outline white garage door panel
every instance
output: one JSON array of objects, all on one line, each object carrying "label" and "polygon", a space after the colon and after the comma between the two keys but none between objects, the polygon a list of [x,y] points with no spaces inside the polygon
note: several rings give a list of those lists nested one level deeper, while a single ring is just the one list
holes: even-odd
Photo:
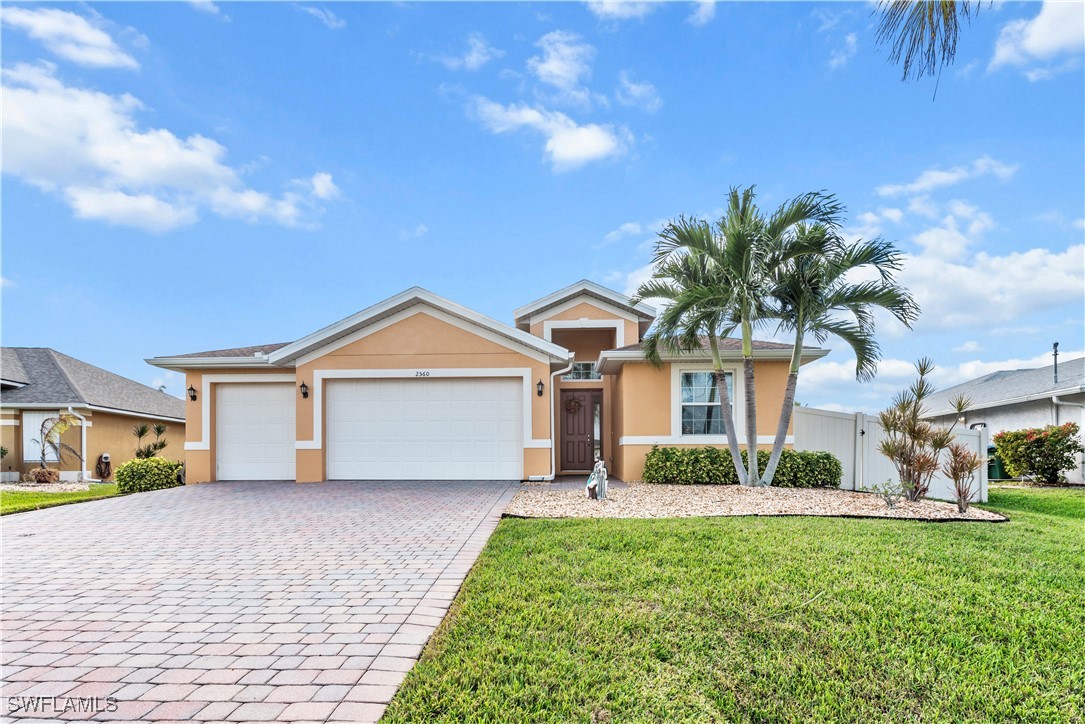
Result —
[{"label": "white garage door panel", "polygon": [[329,381],[327,388],[327,463],[329,479],[349,480],[406,479],[431,480],[473,479],[478,480],[515,480],[521,478],[523,449],[522,384],[520,379],[453,378],[445,379],[373,379]]},{"label": "white garage door panel", "polygon": [[216,395],[216,477],[220,480],[295,480],[295,387],[289,383],[238,383],[218,385]]}]

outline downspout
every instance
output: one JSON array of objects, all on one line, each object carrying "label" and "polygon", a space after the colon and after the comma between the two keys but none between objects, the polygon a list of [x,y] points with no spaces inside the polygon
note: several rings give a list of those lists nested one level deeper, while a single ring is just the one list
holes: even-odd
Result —
[{"label": "downspout", "polygon": [[87,447],[86,418],[74,410],[72,406],[68,406],[68,412],[80,420],[81,436],[81,477],[84,481],[97,483],[102,481],[90,477],[86,459],[87,451]]},{"label": "downspout", "polygon": [[550,430],[549,435],[551,443],[551,469],[549,475],[545,476],[531,476],[528,480],[535,480],[547,482],[555,479],[556,475],[556,451],[557,445],[555,439],[555,420],[556,416],[554,392],[555,387],[554,380],[557,375],[566,373],[572,370],[575,354],[569,358],[568,365],[551,373],[550,392]]}]

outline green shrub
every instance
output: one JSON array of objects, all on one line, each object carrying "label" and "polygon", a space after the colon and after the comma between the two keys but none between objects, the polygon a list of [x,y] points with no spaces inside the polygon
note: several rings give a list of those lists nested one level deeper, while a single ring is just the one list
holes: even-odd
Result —
[{"label": "green shrub", "polygon": [[[646,483],[682,485],[733,485],[739,482],[728,450],[710,447],[693,448],[653,447],[646,457],[643,478]],[[800,452],[784,449],[773,482],[773,486],[797,488],[839,487],[842,477],[842,465],[832,454],[825,452]],[[764,473],[771,452],[762,450],[757,452],[759,469]],[[747,454],[743,449],[742,456],[745,465]]]},{"label": "green shrub", "polygon": [[120,494],[126,494],[156,490],[174,487],[182,484],[179,475],[182,465],[180,461],[172,461],[157,457],[141,459],[133,459],[119,466],[115,472],[115,478]]},{"label": "green shrub", "polygon": [[1047,484],[1057,484],[1064,480],[1064,472],[1076,466],[1075,454],[1085,451],[1078,436],[1079,426],[1073,422],[1058,426],[1051,426],[998,433],[993,437],[997,455],[1003,462],[1009,475],[1016,477],[1030,477]]}]

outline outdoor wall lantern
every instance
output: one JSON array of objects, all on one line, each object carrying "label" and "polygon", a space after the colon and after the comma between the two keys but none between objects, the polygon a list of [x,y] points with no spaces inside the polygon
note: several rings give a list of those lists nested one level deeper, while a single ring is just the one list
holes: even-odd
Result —
[{"label": "outdoor wall lantern", "polygon": [[300,386],[300,391],[303,398],[307,399],[309,395],[309,389],[306,383],[302,382]]},{"label": "outdoor wall lantern", "polygon": [[540,377],[536,387],[538,396],[542,398],[544,391],[544,384]]},{"label": "outdoor wall lantern", "polygon": [[192,401],[196,401],[197,397],[197,393],[196,389],[191,385],[187,390],[188,397]]}]

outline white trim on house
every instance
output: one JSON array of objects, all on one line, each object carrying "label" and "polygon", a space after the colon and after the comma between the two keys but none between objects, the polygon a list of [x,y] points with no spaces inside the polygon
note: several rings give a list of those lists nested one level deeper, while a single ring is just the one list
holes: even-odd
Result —
[{"label": "white trim on house", "polygon": [[550,320],[543,322],[543,335],[546,340],[552,342],[552,334],[555,329],[613,329],[615,333],[615,347],[625,346],[625,325],[623,321],[617,320],[596,320],[585,318],[575,320]]},{"label": "white trim on house", "polygon": [[624,310],[596,298],[585,295],[580,295],[554,307],[534,315],[525,320],[528,325],[548,320],[557,315],[583,304],[587,304],[596,308],[600,313],[625,320],[638,325],[646,321]]},{"label": "white trim on house", "polygon": [[[249,357],[163,357],[148,358],[143,361],[157,367],[177,371],[193,369],[242,368],[265,367],[270,365],[267,355],[256,355]],[[282,367],[291,367],[291,365],[283,363]]]},{"label": "white trim on house", "polygon": [[[552,360],[552,355],[546,354],[509,340],[507,336],[495,333],[486,328],[465,321],[442,310],[423,304],[419,304],[407,308],[337,339],[324,346],[317,348],[294,360],[294,367],[300,367],[319,359],[324,356],[416,315],[424,314],[494,343],[548,365]],[[551,343],[554,348],[561,350],[568,356],[568,351]]]},{"label": "white trim on house", "polygon": [[[615,374],[625,362],[634,362],[647,360],[642,349],[630,350],[605,350],[599,355],[598,370],[605,374]],[[711,362],[710,351],[706,350],[701,352],[696,351],[680,353],[661,352],[660,358],[664,361],[679,362],[687,360],[691,362]],[[791,359],[791,349],[755,349],[752,356],[755,361],[767,360],[782,361]],[[825,357],[831,351],[827,349],[804,347],[801,358],[803,364]],[[742,362],[742,350],[728,350],[720,349],[721,362]]]},{"label": "white trim on house", "polygon": [[0,419],[0,426],[19,426],[20,423],[18,419]]},{"label": "white trim on house", "polygon": [[313,399],[313,439],[296,441],[296,449],[319,450],[323,448],[323,380],[342,379],[425,378],[520,377],[523,381],[523,448],[552,448],[551,439],[533,439],[532,434],[532,396],[535,392],[531,368],[453,368],[437,369],[420,367],[403,369],[335,369],[314,371],[311,395]]},{"label": "white trim on house", "polygon": [[[624,436],[619,439],[619,446],[636,445],[724,445],[728,444],[727,435],[680,436]],[[768,445],[775,443],[775,436],[769,435],[758,435],[757,440],[757,445]],[[786,435],[784,444],[793,444],[795,438],[791,435]],[[738,441],[740,445],[746,445],[747,441],[744,435],[738,435]]]},{"label": "white trim on house", "polygon": [[[512,315],[517,322],[543,308],[569,297],[581,296],[585,292],[590,292],[621,307],[634,310],[646,319],[654,319],[657,310],[643,302],[633,306],[628,297],[588,280],[581,280],[515,310]],[[558,313],[547,310],[549,314]]]},{"label": "white trim on house", "polygon": [[210,450],[211,385],[221,383],[264,383],[287,382],[293,383],[297,380],[293,373],[285,373],[283,374],[256,374],[204,375],[201,384],[201,438],[197,441],[185,441],[184,450]]},{"label": "white trim on house", "polygon": [[[965,412],[966,413],[974,411],[1037,401],[1049,400],[1053,397],[1057,397],[1085,393],[1085,386],[1077,385],[1049,391],[971,405]],[[925,418],[948,416],[957,416],[957,411],[953,409],[943,409],[945,410],[928,411],[924,413]]]},{"label": "white trim on house", "polygon": [[[159,420],[177,423],[185,423],[185,417],[171,417],[105,407],[80,403],[71,405],[79,409],[94,411],[139,418]],[[60,407],[66,407],[71,403],[12,403],[1,407],[6,410],[21,410],[25,409],[36,410],[54,410]]]},{"label": "white trim on house", "polygon": [[420,287],[412,288],[304,337],[269,354],[267,359],[271,364],[282,365],[293,361],[317,349],[326,348],[338,338],[351,333],[360,327],[378,321],[385,315],[394,314],[399,308],[419,304],[424,304],[500,336],[550,358],[554,361],[566,361],[569,351],[521,330],[516,329],[439,296]]}]

